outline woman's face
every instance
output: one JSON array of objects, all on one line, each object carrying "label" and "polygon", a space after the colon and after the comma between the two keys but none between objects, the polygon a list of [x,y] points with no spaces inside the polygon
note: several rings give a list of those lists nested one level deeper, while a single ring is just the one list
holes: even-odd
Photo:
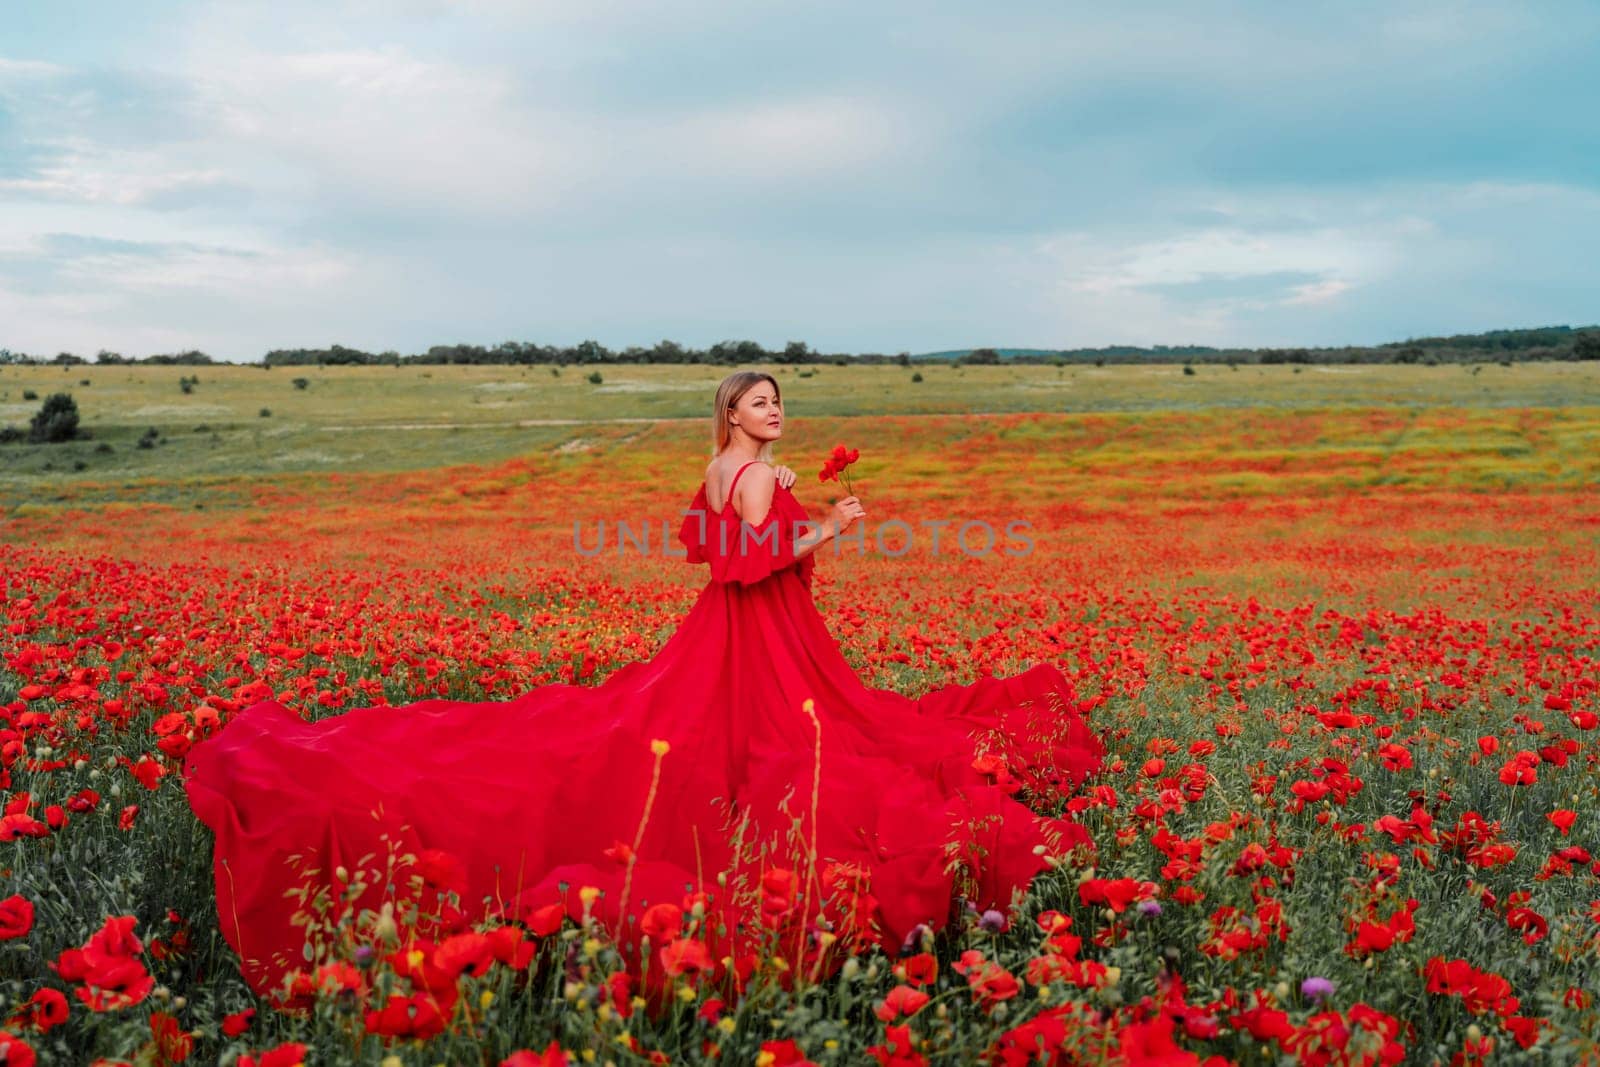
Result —
[{"label": "woman's face", "polygon": [[770,382],[760,382],[745,392],[736,403],[729,421],[739,426],[749,435],[759,441],[764,442],[777,440],[782,434],[783,415],[776,389]]}]

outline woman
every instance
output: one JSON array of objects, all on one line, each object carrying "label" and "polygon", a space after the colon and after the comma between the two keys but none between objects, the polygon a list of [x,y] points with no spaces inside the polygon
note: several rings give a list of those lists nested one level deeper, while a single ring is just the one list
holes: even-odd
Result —
[{"label": "woman", "polygon": [[[721,382],[714,403],[713,458],[678,534],[690,563],[709,563],[711,580],[655,658],[623,665],[597,686],[550,684],[503,703],[431,699],[405,706],[356,709],[311,724],[271,699],[249,707],[186,758],[186,790],[196,813],[214,832],[219,921],[256,991],[283,993],[310,955],[349,953],[372,934],[373,914],[400,920],[402,936],[440,938],[489,916],[521,921],[543,934],[565,916],[602,922],[636,965],[641,933],[690,939],[707,950],[672,958],[700,970],[777,951],[816,973],[869,943],[895,950],[918,930],[944,927],[955,907],[1006,908],[1050,859],[1087,838],[1074,824],[1035,815],[1014,792],[1051,803],[1098,766],[1103,749],[1076,714],[1070,684],[1054,666],[932,691],[918,699],[866,687],[845,660],[810,597],[815,551],[865,517],[859,499],[846,496],[816,525],[792,493],[793,471],[770,465],[771,446],[784,432],[780,390],[771,375],[739,371]],[[661,928],[675,906],[708,918],[687,930]]]}]

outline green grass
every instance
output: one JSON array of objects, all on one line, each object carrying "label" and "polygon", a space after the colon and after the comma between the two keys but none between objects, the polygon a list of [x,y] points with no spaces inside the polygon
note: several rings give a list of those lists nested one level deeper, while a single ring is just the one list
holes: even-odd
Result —
[{"label": "green grass", "polygon": [[[729,367],[624,365],[602,367],[603,384],[591,384],[588,367],[494,366],[263,368],[257,367],[0,366],[0,425],[24,426],[49,393],[68,390],[77,402],[89,439],[54,446],[0,445],[0,503],[49,499],[56,486],[111,481],[214,479],[342,470],[390,471],[497,461],[531,451],[583,447],[641,433],[640,422],[705,419],[715,386]],[[1267,408],[1291,412],[1337,407],[1553,408],[1600,404],[1600,365],[1585,363],[1484,365],[1477,375],[1452,366],[1202,367],[1187,377],[1179,366],[921,366],[922,383],[911,383],[913,369],[894,366],[775,367],[790,418],[1014,412],[1087,413]],[[1022,426],[1006,433],[1020,447],[1032,447],[1041,431]],[[1499,435],[1486,449],[1520,448],[1525,442]],[[136,447],[149,427],[162,435],[152,449]],[[200,378],[192,393],[183,393],[177,380],[193,374]]]}]

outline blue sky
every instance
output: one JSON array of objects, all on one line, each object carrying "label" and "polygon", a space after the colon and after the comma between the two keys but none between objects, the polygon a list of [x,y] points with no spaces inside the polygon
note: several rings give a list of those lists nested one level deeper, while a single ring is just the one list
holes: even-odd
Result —
[{"label": "blue sky", "polygon": [[202,349],[221,359],[256,360],[270,347],[342,345],[409,352],[452,341],[634,344],[804,340],[826,351],[924,351],[981,345],[1069,347],[1122,343],[1248,345],[1372,343],[1420,335],[1600,320],[1600,4],[1439,2],[1080,4],[839,3],[365,0],[129,4],[20,0],[0,12],[0,346],[36,353]]}]

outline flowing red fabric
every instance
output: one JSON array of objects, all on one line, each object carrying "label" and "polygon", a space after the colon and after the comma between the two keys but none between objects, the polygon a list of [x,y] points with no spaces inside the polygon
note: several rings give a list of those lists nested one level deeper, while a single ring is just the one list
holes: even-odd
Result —
[{"label": "flowing red fabric", "polygon": [[[933,690],[918,699],[864,685],[846,661],[811,598],[812,555],[795,560],[794,543],[810,516],[781,485],[763,523],[743,524],[730,504],[712,513],[702,484],[679,532],[688,561],[710,565],[711,579],[657,656],[620,667],[598,685],[550,684],[498,703],[439,699],[358,709],[310,723],[274,699],[252,704],[187,755],[185,788],[194,812],[212,831],[219,922],[248,982],[261,994],[277,992],[309,956],[306,921],[320,886],[355,910],[445,889],[460,895],[445,928],[495,916],[523,921],[556,903],[577,920],[586,908],[624,944],[637,946],[640,916],[652,905],[702,903],[720,923],[711,959],[738,955],[793,933],[797,963],[877,943],[894,950],[921,925],[940,930],[959,906],[1005,909],[1038,872],[1087,836],[1070,821],[1038,816],[1013,794],[1056,800],[1099,766],[1103,748],[1083,722],[1069,681],[1055,665]],[[345,893],[360,870],[381,871],[392,856],[397,867]]]}]

